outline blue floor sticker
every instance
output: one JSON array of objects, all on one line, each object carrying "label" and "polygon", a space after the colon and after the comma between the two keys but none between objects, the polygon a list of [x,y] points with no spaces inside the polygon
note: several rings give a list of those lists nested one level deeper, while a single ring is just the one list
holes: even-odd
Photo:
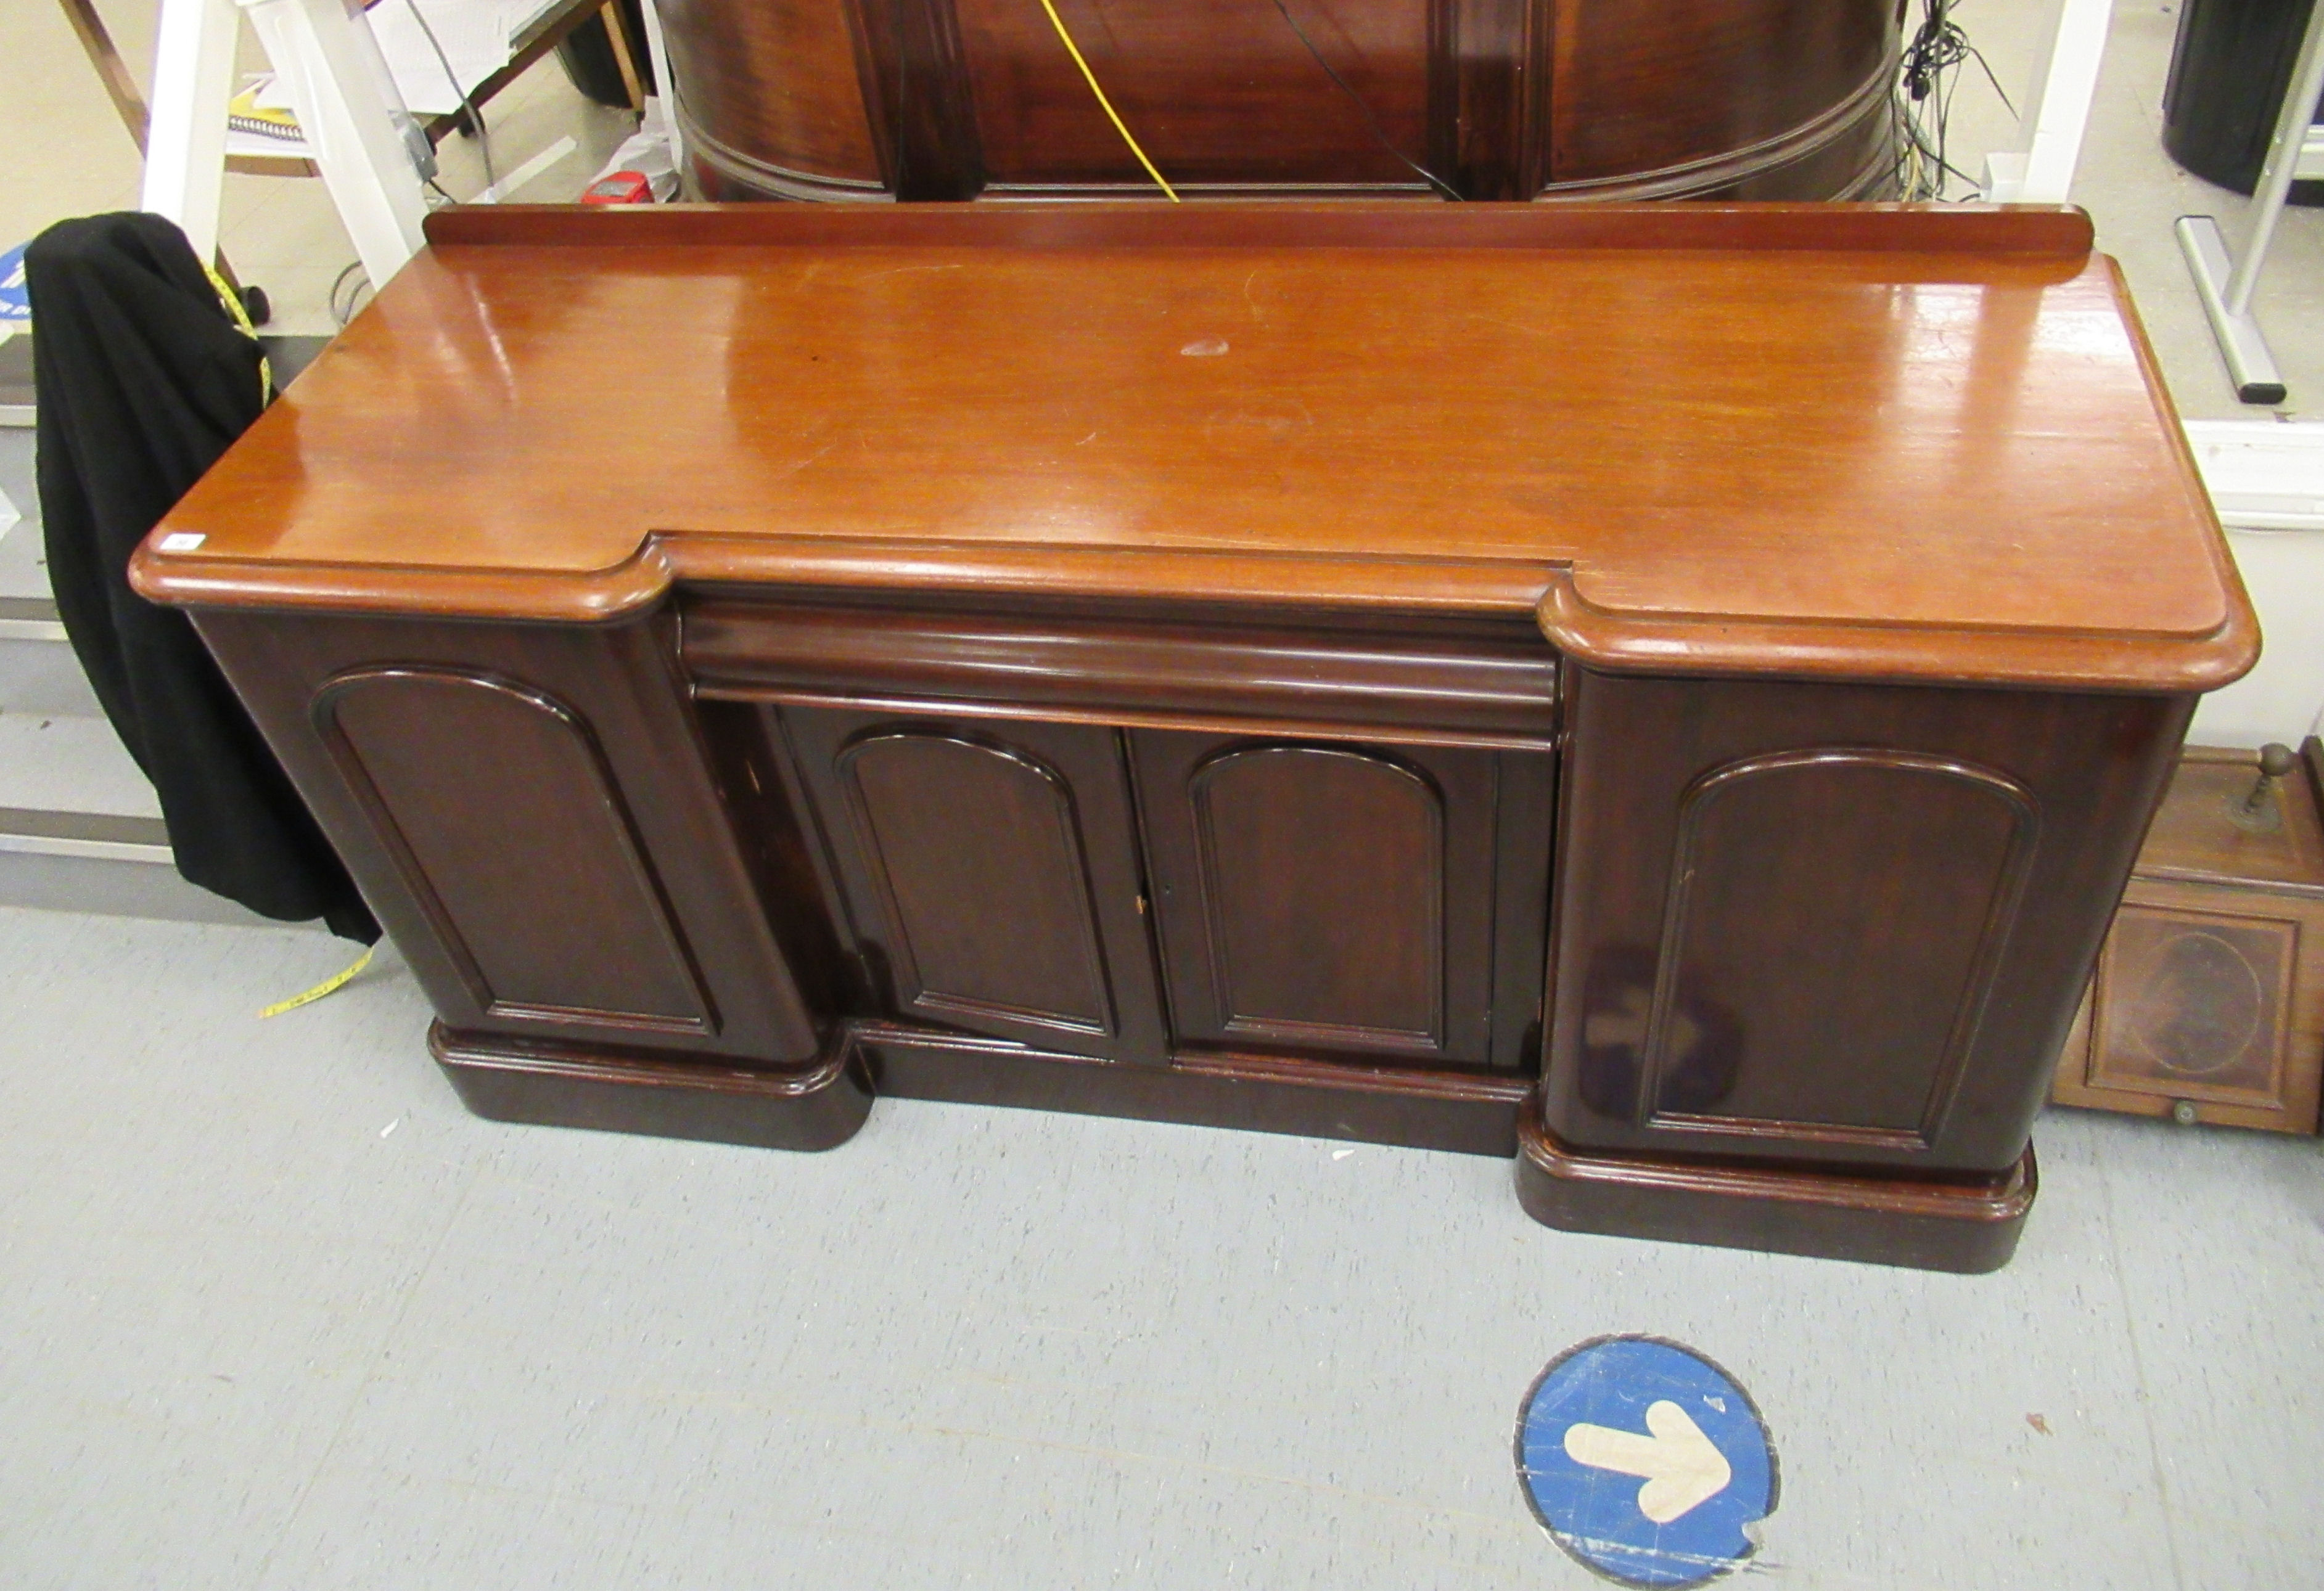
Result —
[{"label": "blue floor sticker", "polygon": [[1736,1568],[1756,1550],[1755,1534],[1746,1530],[1772,1513],[1778,1498],[1776,1458],[1757,1409],[1738,1384],[1711,1362],[1677,1344],[1646,1337],[1609,1337],[1582,1343],[1552,1362],[1526,1395],[1517,1430],[1517,1464],[1529,1504],[1557,1543],[1585,1566],[1625,1585],[1679,1587],[1702,1584]]}]

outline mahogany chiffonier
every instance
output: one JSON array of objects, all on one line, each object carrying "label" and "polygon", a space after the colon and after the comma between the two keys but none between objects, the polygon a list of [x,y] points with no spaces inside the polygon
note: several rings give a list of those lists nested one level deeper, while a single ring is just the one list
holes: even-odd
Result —
[{"label": "mahogany chiffonier", "polygon": [[447,211],[420,255],[164,521],[134,566],[142,592],[189,610],[435,1004],[434,1053],[483,1115],[814,1149],[844,1141],[879,1093],[1129,1115],[1515,1156],[1524,1208],[1553,1226],[1975,1271],[2005,1262],[2035,1192],[2030,1127],[2198,695],[2249,667],[2258,635],[2121,284],[2079,211],[1864,207],[1540,207],[1369,204]]}]

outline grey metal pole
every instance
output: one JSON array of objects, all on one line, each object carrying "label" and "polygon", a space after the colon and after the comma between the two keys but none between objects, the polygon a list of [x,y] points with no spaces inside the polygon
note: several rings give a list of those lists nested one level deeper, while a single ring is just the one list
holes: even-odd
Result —
[{"label": "grey metal pole", "polygon": [[2324,0],[2319,0],[2311,9],[2297,64],[2281,109],[2269,155],[2255,193],[2255,213],[2251,235],[2239,254],[2223,296],[2228,314],[2238,317],[2246,313],[2298,166],[2310,125],[2314,122],[2319,97],[2324,96]]}]

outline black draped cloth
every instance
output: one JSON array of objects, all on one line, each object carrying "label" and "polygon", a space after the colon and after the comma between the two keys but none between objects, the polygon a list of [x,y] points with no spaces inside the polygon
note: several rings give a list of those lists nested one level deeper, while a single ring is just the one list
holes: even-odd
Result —
[{"label": "black draped cloth", "polygon": [[158,792],[179,869],[187,879],[272,919],[322,919],[339,935],[370,944],[380,931],[339,860],[184,614],[144,602],[127,584],[127,563],[140,541],[262,411],[267,400],[259,344],[234,317],[180,229],[159,216],[130,213],[65,221],[29,244],[23,261],[32,312],[39,494],[50,575],[63,625],[110,721]]}]

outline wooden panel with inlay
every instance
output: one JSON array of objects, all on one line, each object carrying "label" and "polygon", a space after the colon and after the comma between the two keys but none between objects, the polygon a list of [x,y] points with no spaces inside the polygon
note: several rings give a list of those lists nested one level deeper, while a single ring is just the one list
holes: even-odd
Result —
[{"label": "wooden panel with inlay", "polygon": [[2080,1021],[2059,1058],[2053,1097],[2057,1103],[2309,1135],[2319,1130],[2319,1093],[2324,1091],[2324,748],[2313,737],[2287,777],[2262,782],[2251,751],[2187,748],[2114,921]]},{"label": "wooden panel with inlay", "polygon": [[1161,1023],[1137,875],[1135,834],[1116,731],[1080,725],[913,717],[839,709],[791,708],[779,710],[845,894],[858,944],[876,958],[874,982],[884,985],[895,1013],[1078,1053],[1152,1062],[1163,1059]]},{"label": "wooden panel with inlay", "polygon": [[2118,915],[2101,960],[2098,978],[2097,1047],[2089,1074],[2091,1084],[2277,1109],[2284,1108],[2284,1064],[2292,1037],[2291,1004],[2302,925],[2295,919],[2126,904]]},{"label": "wooden panel with inlay", "polygon": [[2257,892],[2140,880],[2118,912],[2089,999],[2090,1017],[2061,1054],[2053,1098],[2060,1103],[2148,1115],[2182,1114],[2186,1120],[2308,1134],[2318,1131],[2319,1080],[2324,1078],[2324,901],[2270,897]]}]

